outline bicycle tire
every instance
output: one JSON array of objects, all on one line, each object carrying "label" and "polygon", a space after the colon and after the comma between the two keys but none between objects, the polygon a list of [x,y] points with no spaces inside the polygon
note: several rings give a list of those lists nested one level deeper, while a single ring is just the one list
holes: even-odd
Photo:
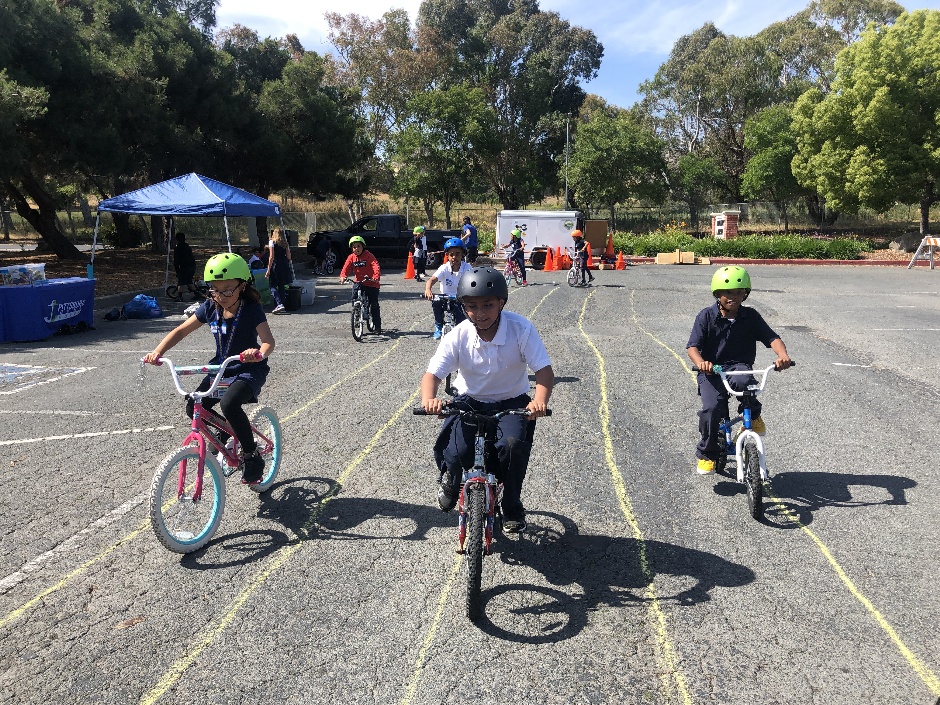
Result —
[{"label": "bicycle tire", "polygon": [[518,286],[522,285],[524,281],[521,271],[516,267],[513,274],[515,281]]},{"label": "bicycle tire", "polygon": [[756,445],[753,441],[746,441],[742,449],[744,465],[744,479],[746,488],[749,511],[753,518],[758,519],[763,516],[763,503],[762,499],[763,487],[761,476],[758,451]]},{"label": "bicycle tire", "polygon": [[266,462],[265,472],[260,483],[249,485],[250,489],[260,494],[269,489],[273,483],[277,475],[282,456],[283,439],[281,428],[278,417],[272,408],[263,406],[254,410],[249,419],[255,433],[256,439],[259,434],[265,436],[271,443],[271,447],[267,448],[267,444],[258,439],[258,445]]},{"label": "bicycle tire", "polygon": [[171,299],[176,300],[179,295],[179,289],[178,285],[170,285],[166,287],[165,293],[167,297]]},{"label": "bicycle tire", "polygon": [[364,328],[362,305],[361,301],[353,301],[351,316],[351,322],[352,336],[357,342],[361,342],[363,338]]},{"label": "bicycle tire", "polygon": [[371,313],[371,308],[369,302],[364,302],[363,308],[364,314],[364,318],[369,332],[374,332],[376,327]]},{"label": "bicycle tire", "polygon": [[569,287],[576,287],[578,280],[578,275],[577,271],[573,268],[568,270],[566,279]]},{"label": "bicycle tire", "polygon": [[[181,554],[191,553],[205,546],[213,536],[221,519],[225,503],[224,480],[216,459],[211,456],[206,456],[203,480],[202,498],[196,503],[191,496],[196,476],[199,456],[196,447],[186,447],[175,451],[165,458],[154,475],[150,496],[150,515],[151,525],[159,541],[169,550]],[[185,486],[183,496],[179,498],[178,485],[181,466],[185,473]]]},{"label": "bicycle tire", "polygon": [[324,263],[323,267],[326,274],[333,274],[334,270],[335,264],[337,260],[336,254],[331,250],[329,250]]},{"label": "bicycle tire", "polygon": [[481,616],[481,594],[482,564],[484,553],[484,520],[485,489],[480,482],[472,482],[467,489],[467,536],[465,546],[465,551],[467,562],[467,583],[466,606],[467,617],[473,621]]}]

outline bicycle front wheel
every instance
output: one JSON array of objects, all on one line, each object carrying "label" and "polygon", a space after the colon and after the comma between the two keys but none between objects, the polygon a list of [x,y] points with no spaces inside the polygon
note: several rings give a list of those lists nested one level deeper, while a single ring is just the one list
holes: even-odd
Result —
[{"label": "bicycle front wheel", "polygon": [[375,332],[375,325],[370,306],[367,302],[364,306],[364,318],[366,322],[368,332]]},{"label": "bicycle front wheel", "polygon": [[178,285],[169,285],[165,291],[167,297],[175,300],[179,295],[179,289]]},{"label": "bicycle front wheel", "polygon": [[277,415],[270,407],[263,406],[254,410],[249,418],[257,445],[266,463],[264,474],[260,483],[249,485],[250,489],[260,494],[270,488],[274,481],[278,472],[282,456],[282,431]]},{"label": "bicycle front wheel", "polygon": [[758,519],[763,515],[763,504],[762,500],[763,488],[761,476],[758,451],[756,445],[753,441],[746,441],[742,449],[744,466],[744,478],[747,494],[749,512],[753,518]]},{"label": "bicycle front wheel", "polygon": [[352,337],[358,342],[362,341],[364,330],[363,309],[361,301],[354,301],[352,305],[351,321]]},{"label": "bicycle front wheel", "polygon": [[569,287],[573,287],[577,285],[578,279],[578,272],[572,268],[568,270],[566,279]]},{"label": "bicycle front wheel", "polygon": [[468,619],[475,620],[481,615],[481,590],[482,564],[484,553],[484,519],[485,490],[481,483],[473,482],[467,489],[467,536],[465,546],[465,550],[467,561],[467,585],[466,608]]},{"label": "bicycle front wheel", "polygon": [[187,447],[171,453],[161,464],[154,476],[151,487],[150,506],[151,525],[157,537],[164,546],[174,552],[184,554],[199,550],[211,539],[221,519],[225,501],[224,480],[216,459],[211,456],[206,456],[201,496],[198,500],[193,497],[197,475],[199,457],[197,448]]}]

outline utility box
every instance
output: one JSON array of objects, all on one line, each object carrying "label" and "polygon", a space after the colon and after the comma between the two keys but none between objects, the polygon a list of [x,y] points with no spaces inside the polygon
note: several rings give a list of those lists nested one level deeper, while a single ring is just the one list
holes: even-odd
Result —
[{"label": "utility box", "polygon": [[527,253],[531,255],[534,250],[551,247],[554,251],[559,245],[563,250],[572,246],[571,232],[578,227],[582,217],[580,212],[576,211],[512,210],[504,210],[497,213],[496,242],[497,248],[509,243],[511,231],[517,228],[522,231]]},{"label": "utility box", "polygon": [[712,224],[712,234],[715,239],[732,239],[736,237],[738,233],[738,226],[740,219],[741,211],[737,210],[732,210],[711,214]]}]

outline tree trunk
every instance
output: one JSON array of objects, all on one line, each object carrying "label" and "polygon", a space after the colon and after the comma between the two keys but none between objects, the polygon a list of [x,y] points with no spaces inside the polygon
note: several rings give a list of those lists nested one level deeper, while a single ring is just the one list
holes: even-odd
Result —
[{"label": "tree trunk", "polygon": [[[29,173],[20,180],[25,194],[9,181],[3,183],[8,194],[13,201],[19,215],[27,220],[53,252],[61,259],[82,260],[84,256],[67,237],[62,231],[56,213],[54,200],[38,180]],[[27,195],[39,208],[35,210],[28,204]]]},{"label": "tree trunk", "polygon": [[10,240],[10,231],[12,227],[11,219],[8,211],[6,210],[5,201],[0,200],[0,221],[2,221],[2,226],[4,235],[3,240],[9,242]]},{"label": "tree trunk", "polygon": [[788,222],[787,203],[784,201],[780,203],[782,216],[783,216],[784,226],[784,230],[785,234],[789,234]]},{"label": "tree trunk", "polygon": [[77,234],[74,220],[72,216],[72,210],[71,206],[67,204],[65,207],[69,223],[72,236],[72,242],[77,244]]},{"label": "tree trunk", "polygon": [[94,221],[88,201],[87,196],[81,195],[79,198],[79,204],[83,218],[83,223],[86,228],[90,228],[94,227]]},{"label": "tree trunk", "polygon": [[265,248],[268,244],[267,222],[267,218],[263,216],[255,217],[255,223],[256,235],[259,247]]},{"label": "tree trunk", "polygon": [[162,216],[151,216],[150,230],[151,234],[150,246],[152,251],[156,253],[165,252],[166,246],[166,241],[164,219]]},{"label": "tree trunk", "polygon": [[432,228],[434,224],[434,215],[433,210],[434,200],[426,199],[422,199],[427,221],[427,227]]}]

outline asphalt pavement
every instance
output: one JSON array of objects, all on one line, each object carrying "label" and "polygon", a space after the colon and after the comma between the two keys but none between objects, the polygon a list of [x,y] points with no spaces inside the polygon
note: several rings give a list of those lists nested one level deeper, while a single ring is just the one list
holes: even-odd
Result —
[{"label": "asphalt pavement", "polygon": [[[702,477],[693,473],[699,401],[684,349],[695,314],[709,303],[710,266],[640,266],[596,273],[595,287],[569,289],[562,273],[531,272],[528,288],[513,287],[508,307],[533,319],[547,345],[556,375],[552,417],[540,421],[524,494],[529,526],[518,538],[499,537],[483,573],[484,618],[473,624],[464,616],[464,563],[456,551],[456,515],[437,509],[431,449],[439,421],[411,415],[421,377],[435,346],[430,304],[418,296],[423,286],[391,273],[382,289],[383,334],[355,343],[349,331],[349,287],[320,278],[313,307],[269,319],[278,344],[262,401],[279,413],[286,442],[277,484],[260,497],[231,478],[219,531],[207,547],[183,558],[164,549],[149,527],[148,504],[152,473],[188,432],[182,403],[164,369],[148,368],[141,379],[138,360],[180,321],[184,305],[161,301],[170,316],[152,321],[102,321],[86,333],[0,346],[1,478],[6,488],[0,507],[0,703],[355,703],[389,705],[452,703],[886,704],[931,705],[940,702],[940,605],[937,590],[940,478],[936,425],[940,406],[940,272],[894,267],[749,266],[755,288],[749,300],[784,339],[798,367],[771,376],[764,394],[767,462],[773,477],[764,520],[750,518],[743,490],[730,475]],[[212,355],[212,338],[202,329],[168,354],[177,363],[203,362]],[[760,348],[757,364],[771,364],[773,353]]]}]

